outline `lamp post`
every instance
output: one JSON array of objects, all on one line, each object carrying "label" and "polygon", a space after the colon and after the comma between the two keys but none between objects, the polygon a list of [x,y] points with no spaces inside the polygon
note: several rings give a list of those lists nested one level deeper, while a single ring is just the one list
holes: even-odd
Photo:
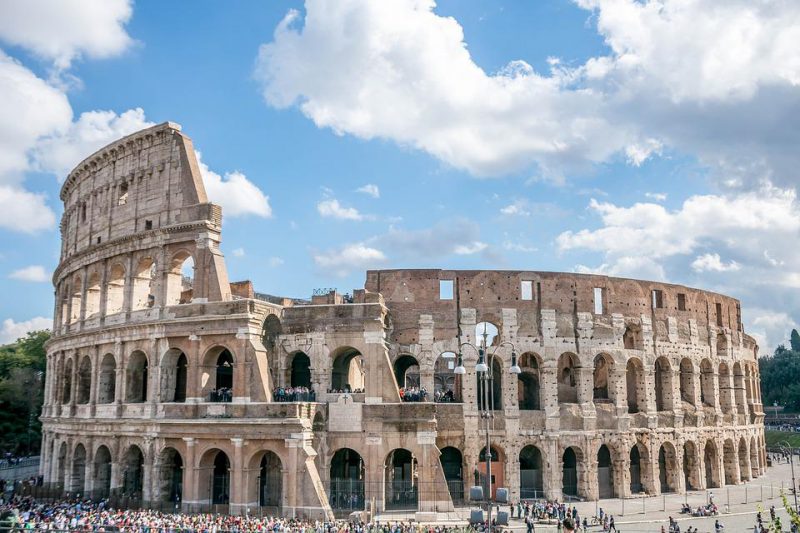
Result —
[{"label": "lamp post", "polygon": [[790,444],[786,441],[782,441],[777,444],[783,449],[789,449],[789,457],[791,466],[792,484],[792,491],[794,495],[795,511],[798,511],[797,484],[796,484],[794,468],[793,453],[793,449]]},{"label": "lamp post", "polygon": [[[487,510],[487,522],[489,530],[492,531],[491,491],[491,465],[492,457],[490,441],[490,421],[493,417],[494,404],[493,385],[493,366],[496,353],[501,346],[508,345],[512,347],[512,365],[510,369],[510,374],[520,374],[521,370],[517,363],[517,357],[514,344],[509,341],[505,341],[496,345],[487,358],[487,345],[488,333],[485,324],[479,346],[468,342],[460,343],[457,366],[454,370],[455,374],[463,375],[467,372],[463,364],[462,347],[467,346],[478,352],[478,361],[475,368],[479,380],[482,384],[483,402],[479,400],[478,405],[481,418],[484,420],[486,441],[485,446],[485,461],[486,465],[485,498]],[[480,399],[481,391],[479,387],[478,394]]]}]

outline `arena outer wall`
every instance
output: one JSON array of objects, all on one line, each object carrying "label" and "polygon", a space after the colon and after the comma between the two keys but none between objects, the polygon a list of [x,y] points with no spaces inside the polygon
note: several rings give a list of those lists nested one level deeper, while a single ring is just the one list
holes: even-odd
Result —
[{"label": "arena outer wall", "polygon": [[[332,290],[303,301],[259,295],[249,282],[230,283],[219,247],[223,212],[207,199],[190,139],[173,123],[164,123],[121,139],[85,159],[67,178],[60,193],[64,203],[61,260],[53,276],[56,300],[52,341],[48,345],[41,472],[47,485],[58,491],[133,499],[147,506],[171,500],[189,511],[211,508],[237,513],[260,510],[315,517],[348,511],[405,509],[424,519],[453,509],[483,474],[485,432],[478,408],[477,350],[461,344],[481,342],[480,331],[498,332],[487,351],[494,354],[491,431],[494,487],[508,486],[512,498],[619,497],[737,484],[763,474],[766,462],[756,343],[743,331],[738,300],[678,285],[579,274],[517,271],[386,270],[367,272],[366,285],[348,298]],[[275,402],[278,389],[307,384],[316,394],[295,402]],[[424,386],[428,402],[401,402],[399,386]],[[450,390],[454,401],[431,402],[434,392]],[[522,373],[512,375],[512,344]],[[462,353],[465,375],[452,373]]]}]

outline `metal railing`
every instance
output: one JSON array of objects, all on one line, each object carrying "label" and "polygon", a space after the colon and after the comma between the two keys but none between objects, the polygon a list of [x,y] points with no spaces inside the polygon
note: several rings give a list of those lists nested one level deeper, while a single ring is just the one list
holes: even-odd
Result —
[{"label": "metal railing", "polygon": [[10,469],[26,467],[31,466],[38,466],[40,459],[39,455],[34,457],[18,458],[4,459],[0,459],[0,469]]}]

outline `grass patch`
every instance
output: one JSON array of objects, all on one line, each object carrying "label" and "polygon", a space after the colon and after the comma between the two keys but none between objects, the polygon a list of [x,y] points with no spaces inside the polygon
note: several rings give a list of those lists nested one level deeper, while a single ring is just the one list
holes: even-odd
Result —
[{"label": "grass patch", "polygon": [[788,442],[791,447],[800,447],[800,433],[775,431],[765,431],[765,439],[767,447],[779,445],[782,442]]}]

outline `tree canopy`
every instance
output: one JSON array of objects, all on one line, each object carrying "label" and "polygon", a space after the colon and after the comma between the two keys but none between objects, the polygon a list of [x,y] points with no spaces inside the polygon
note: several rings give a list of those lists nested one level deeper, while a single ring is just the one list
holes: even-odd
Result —
[{"label": "tree canopy", "polygon": [[765,407],[772,406],[776,401],[778,405],[784,406],[787,411],[794,412],[800,411],[800,336],[796,330],[792,330],[791,339],[791,349],[787,349],[785,345],[779,345],[773,355],[760,358],[759,363],[763,403]]}]

